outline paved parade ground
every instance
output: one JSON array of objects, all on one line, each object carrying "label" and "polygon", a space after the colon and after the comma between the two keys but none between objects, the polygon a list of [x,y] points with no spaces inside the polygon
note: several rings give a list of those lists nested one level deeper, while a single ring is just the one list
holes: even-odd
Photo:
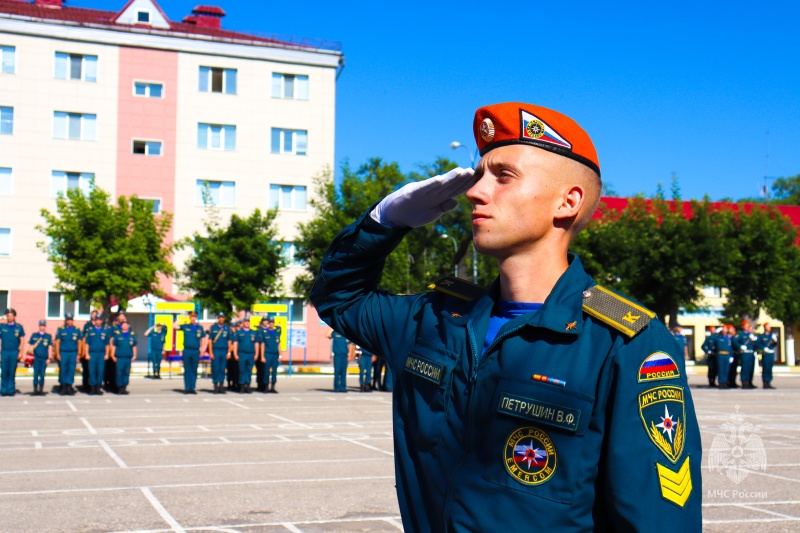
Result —
[{"label": "paved parade ground", "polygon": [[[333,394],[331,375],[295,375],[278,379],[279,394],[211,395],[209,380],[202,380],[196,396],[183,396],[181,377],[157,381],[134,376],[129,395],[31,397],[26,394],[0,400],[0,530],[12,532],[199,531],[249,532],[402,531],[394,489],[390,392]],[[722,391],[702,387],[704,375],[690,375],[703,437],[705,531],[713,532],[800,531],[800,375],[779,374],[775,381],[778,390]],[[30,392],[30,379],[19,377],[18,388]],[[358,379],[351,375],[349,385],[355,388]],[[46,391],[55,382],[48,377]]]}]

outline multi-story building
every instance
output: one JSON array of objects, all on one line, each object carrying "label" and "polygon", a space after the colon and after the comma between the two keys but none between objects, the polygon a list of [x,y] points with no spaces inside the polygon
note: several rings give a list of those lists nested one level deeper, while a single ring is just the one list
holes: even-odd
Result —
[{"label": "multi-story building", "polygon": [[[309,219],[308,199],[313,194],[312,177],[334,163],[335,80],[344,63],[339,43],[273,38],[224,30],[221,23],[226,12],[216,6],[198,6],[180,22],[171,21],[154,0],[129,0],[115,12],[64,6],[62,0],[0,0],[0,308],[15,307],[21,323],[31,329],[42,316],[59,324],[65,310],[74,310],[77,320],[88,318],[90,302],[68,302],[54,289],[56,281],[45,255],[36,244],[44,238],[36,229],[42,207],[54,212],[56,195],[74,187],[86,190],[92,182],[112,194],[152,199],[154,211],[175,214],[169,241],[179,240],[202,227],[209,195],[201,194],[206,185],[223,221],[232,213],[249,214],[256,208],[279,207],[278,225],[289,257],[298,222]],[[294,328],[310,326],[308,351],[324,350],[313,341],[323,337],[317,316],[301,299],[294,306]],[[283,286],[288,288],[301,267],[295,264],[287,268]],[[165,293],[182,298],[173,279],[162,283]],[[135,329],[144,330],[147,316],[132,317]]]}]

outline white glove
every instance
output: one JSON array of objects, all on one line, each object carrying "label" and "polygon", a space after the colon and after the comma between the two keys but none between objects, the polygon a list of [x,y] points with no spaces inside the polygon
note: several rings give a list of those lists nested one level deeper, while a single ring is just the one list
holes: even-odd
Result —
[{"label": "white glove", "polygon": [[373,219],[381,224],[397,228],[409,227],[414,228],[422,226],[435,220],[444,213],[454,209],[457,204],[456,197],[466,192],[474,183],[474,169],[469,169],[456,168],[443,175],[408,184],[384,198],[372,211],[370,215]]}]

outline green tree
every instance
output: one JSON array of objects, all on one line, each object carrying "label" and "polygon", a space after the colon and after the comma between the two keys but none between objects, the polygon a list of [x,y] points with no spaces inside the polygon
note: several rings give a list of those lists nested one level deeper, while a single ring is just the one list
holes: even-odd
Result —
[{"label": "green tree", "polygon": [[280,270],[286,266],[282,251],[283,242],[277,238],[277,229],[274,225],[278,210],[269,210],[263,214],[257,208],[248,218],[233,214],[227,227],[219,227],[213,219],[206,221],[204,235],[198,232],[180,243],[180,248],[190,248],[194,253],[185,263],[181,276],[181,289],[191,291],[202,305],[215,312],[224,311],[229,313],[236,309],[248,309],[260,300],[278,294],[282,289],[279,277]]},{"label": "green tree", "polygon": [[[298,256],[306,264],[306,272],[297,277],[293,287],[296,294],[308,296],[320,266],[322,256],[339,231],[360,216],[374,204],[404,184],[443,173],[455,167],[453,162],[442,158],[416,172],[405,175],[396,163],[387,163],[379,158],[372,158],[355,170],[347,164],[343,165],[341,182],[337,188],[330,168],[314,179],[316,195],[310,202],[315,211],[314,219],[298,226],[299,236],[295,243]],[[397,293],[412,293],[422,291],[440,276],[452,273],[455,260],[466,264],[460,273],[467,272],[471,259],[471,226],[469,202],[462,198],[457,209],[444,215],[435,223],[412,231],[388,257],[380,282],[381,288]],[[455,252],[450,236],[456,239],[459,248]]]},{"label": "green tree", "polygon": [[782,177],[775,180],[771,188],[770,203],[782,205],[800,205],[800,174],[790,177]]},{"label": "green tree", "polygon": [[722,212],[725,218],[724,231],[721,238],[727,252],[724,263],[725,268],[723,285],[727,290],[727,298],[724,308],[725,317],[734,322],[747,318],[756,319],[763,308],[773,316],[781,316],[791,323],[796,319],[796,305],[792,301],[797,290],[798,251],[795,245],[797,241],[797,228],[773,206],[754,206],[748,213],[742,204]]},{"label": "green tree", "polygon": [[124,308],[128,300],[144,293],[163,294],[159,286],[159,275],[170,276],[176,271],[169,259],[174,247],[163,244],[172,223],[172,214],[154,215],[150,201],[122,196],[113,205],[110,194],[91,183],[91,192],[87,196],[77,188],[57,197],[55,214],[43,208],[40,213],[45,222],[36,227],[48,240],[38,244],[52,264],[57,281],[56,288],[72,301],[80,300],[98,302],[107,313],[114,298]]}]

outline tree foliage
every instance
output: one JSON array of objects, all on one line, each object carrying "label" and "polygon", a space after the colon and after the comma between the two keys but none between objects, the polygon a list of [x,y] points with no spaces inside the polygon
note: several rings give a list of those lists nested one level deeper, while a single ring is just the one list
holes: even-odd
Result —
[{"label": "tree foliage", "polygon": [[72,301],[80,300],[98,302],[106,312],[110,309],[112,300],[118,300],[123,309],[128,300],[147,292],[162,294],[159,284],[159,275],[170,276],[175,271],[170,259],[173,247],[163,244],[173,221],[170,213],[154,215],[151,202],[133,197],[118,197],[116,204],[112,203],[110,194],[93,184],[87,196],[77,188],[57,197],[55,214],[43,208],[40,213],[45,222],[36,227],[48,240],[38,244],[47,254],[57,280],[56,288]]},{"label": "tree foliage", "polygon": [[[372,158],[355,170],[347,164],[343,165],[341,182],[337,188],[330,168],[314,179],[316,195],[310,202],[315,211],[315,217],[307,223],[298,225],[299,235],[295,242],[297,254],[306,265],[306,271],[297,278],[293,287],[296,294],[307,296],[320,267],[322,256],[338,232],[364,213],[374,204],[404,184],[446,172],[456,166],[453,162],[442,158],[416,172],[405,175],[396,163],[388,163],[379,158]],[[471,223],[469,202],[463,197],[455,210],[442,216],[437,223],[413,230],[388,257],[380,282],[380,287],[395,293],[413,293],[425,290],[426,286],[439,277],[453,272],[456,260],[460,263],[460,277],[471,278]],[[455,249],[450,236],[456,239]]]},{"label": "tree foliage", "polygon": [[229,313],[236,309],[247,309],[264,298],[277,295],[282,289],[279,278],[280,270],[286,266],[282,252],[283,242],[277,238],[278,231],[275,225],[277,210],[269,210],[263,214],[257,208],[248,218],[233,214],[227,227],[220,227],[213,221],[206,221],[204,234],[197,232],[191,237],[180,243],[180,248],[190,248],[194,253],[185,263],[181,278],[181,287],[192,292],[202,305],[215,312],[224,311]]},{"label": "tree foliage", "polygon": [[772,186],[770,203],[782,205],[800,205],[800,174],[790,177],[782,177],[775,180]]}]

